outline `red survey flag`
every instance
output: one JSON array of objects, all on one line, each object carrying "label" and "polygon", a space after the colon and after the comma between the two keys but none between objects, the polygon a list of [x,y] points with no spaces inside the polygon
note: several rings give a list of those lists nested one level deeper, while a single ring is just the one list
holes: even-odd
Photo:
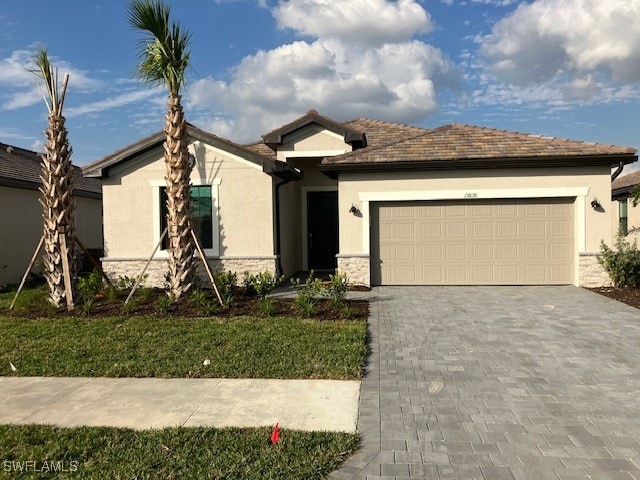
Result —
[{"label": "red survey flag", "polygon": [[270,442],[272,445],[277,443],[278,442],[280,438],[279,431],[279,425],[280,424],[276,423],[272,431],[270,438]]}]

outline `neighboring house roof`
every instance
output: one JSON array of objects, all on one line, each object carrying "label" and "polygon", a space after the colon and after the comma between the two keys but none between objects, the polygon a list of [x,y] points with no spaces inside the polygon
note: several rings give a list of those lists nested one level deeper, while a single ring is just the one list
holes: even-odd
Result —
[{"label": "neighboring house roof", "polygon": [[[263,172],[275,175],[281,178],[297,180],[301,178],[301,173],[287,164],[268,157],[246,147],[204,131],[190,124],[187,124],[187,134],[192,138],[234,154],[241,156],[262,166]],[[84,175],[91,177],[107,178],[111,169],[129,161],[138,155],[162,145],[167,135],[162,131],[153,134],[121,149],[83,168]]]},{"label": "neighboring house roof", "polygon": [[628,174],[617,178],[612,182],[612,197],[615,199],[622,198],[626,198],[635,185],[640,184],[640,170],[633,172]]},{"label": "neighboring house roof", "polygon": [[[0,142],[0,185],[18,188],[37,190],[41,183],[40,177],[41,173],[41,161],[40,154],[36,152],[13,146]],[[74,195],[93,198],[102,198],[102,186],[100,180],[83,177],[82,170],[78,167],[74,166],[75,184],[74,191]]]},{"label": "neighboring house roof", "polygon": [[349,171],[353,170],[422,169],[472,168],[589,165],[629,163],[637,160],[637,150],[632,148],[583,142],[466,125],[452,124],[429,130],[418,131],[414,136],[382,146],[364,149],[333,157],[323,158],[321,169],[326,172]]},{"label": "neighboring house roof", "polygon": [[277,145],[282,144],[284,136],[311,124],[317,124],[335,133],[343,136],[345,143],[352,145],[353,149],[362,148],[368,145],[364,132],[356,129],[344,123],[337,122],[328,117],[320,115],[316,110],[309,110],[305,115],[262,136],[264,143],[276,151]]}]

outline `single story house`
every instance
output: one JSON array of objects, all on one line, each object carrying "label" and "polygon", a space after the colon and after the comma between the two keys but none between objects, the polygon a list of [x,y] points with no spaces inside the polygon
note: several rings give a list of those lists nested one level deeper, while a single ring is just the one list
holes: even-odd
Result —
[{"label": "single story house", "polygon": [[640,241],[640,205],[633,207],[632,202],[629,198],[630,193],[636,185],[640,184],[640,169],[629,174],[616,178],[612,184],[612,214],[614,234],[619,229],[632,240],[635,239]]},{"label": "single story house", "polygon": [[[612,212],[602,206],[611,196],[611,170],[637,160],[636,149],[560,139],[458,124],[428,129],[363,118],[340,122],[312,111],[262,136],[259,142],[241,145],[188,125],[189,149],[196,159],[192,177],[195,225],[212,267],[254,272],[267,270],[291,275],[299,271],[340,269],[353,281],[368,285],[480,285],[559,284],[592,285],[607,283],[608,278],[596,261],[600,241],[612,242]],[[110,275],[137,275],[155,247],[163,229],[164,189],[163,132],[158,132],[85,167],[84,174],[103,181],[105,252],[103,266]],[[149,283],[162,285],[166,269],[166,251],[159,250],[149,272]]]},{"label": "single story house", "polygon": [[[43,231],[42,207],[39,201],[40,193],[38,189],[40,185],[41,161],[38,153],[6,144],[0,142],[0,285],[19,282],[29,264]],[[83,177],[81,168],[75,167],[76,183],[74,194],[76,205],[76,225],[78,237],[87,248],[101,251],[103,246],[102,225],[102,197],[100,180]]]}]

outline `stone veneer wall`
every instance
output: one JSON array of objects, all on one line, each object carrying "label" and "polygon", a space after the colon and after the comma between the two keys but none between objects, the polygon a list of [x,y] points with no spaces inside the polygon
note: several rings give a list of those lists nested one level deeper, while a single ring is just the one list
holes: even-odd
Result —
[{"label": "stone veneer wall", "polygon": [[336,254],[337,262],[337,269],[339,273],[346,273],[350,282],[362,285],[370,286],[370,256],[367,254]]},{"label": "stone veneer wall", "polygon": [[[229,270],[237,273],[239,282],[241,282],[244,271],[255,274],[267,271],[275,275],[276,268],[276,257],[271,255],[266,257],[222,257],[214,259],[208,259],[208,263],[212,271],[221,270]],[[141,272],[148,260],[136,259],[120,259],[102,258],[102,267],[109,278],[116,281],[118,277],[127,276],[135,279]],[[143,285],[150,287],[165,288],[165,276],[168,270],[168,260],[163,258],[152,260],[146,271],[147,279]],[[196,262],[199,279],[205,286],[210,283],[201,260],[198,258]]]},{"label": "stone veneer wall", "polygon": [[598,253],[581,253],[579,259],[579,285],[582,287],[594,287],[611,286],[612,284],[611,280],[608,274],[601,265],[597,262]]}]

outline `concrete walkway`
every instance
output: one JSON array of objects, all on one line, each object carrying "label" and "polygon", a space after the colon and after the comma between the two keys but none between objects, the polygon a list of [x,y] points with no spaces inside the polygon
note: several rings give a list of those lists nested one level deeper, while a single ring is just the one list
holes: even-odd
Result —
[{"label": "concrete walkway", "polygon": [[0,424],[13,423],[43,423],[66,427],[85,425],[127,427],[139,429],[181,426],[240,427],[272,426],[277,422],[284,428],[312,431],[317,430],[355,432],[356,424],[360,381],[305,380],[215,379],[99,378],[11,377],[0,377]]},{"label": "concrete walkway", "polygon": [[381,287],[373,290],[369,328],[372,352],[361,392],[358,430],[363,436],[363,447],[329,478],[336,479],[472,479],[499,480],[640,479],[640,311],[577,287]]}]

